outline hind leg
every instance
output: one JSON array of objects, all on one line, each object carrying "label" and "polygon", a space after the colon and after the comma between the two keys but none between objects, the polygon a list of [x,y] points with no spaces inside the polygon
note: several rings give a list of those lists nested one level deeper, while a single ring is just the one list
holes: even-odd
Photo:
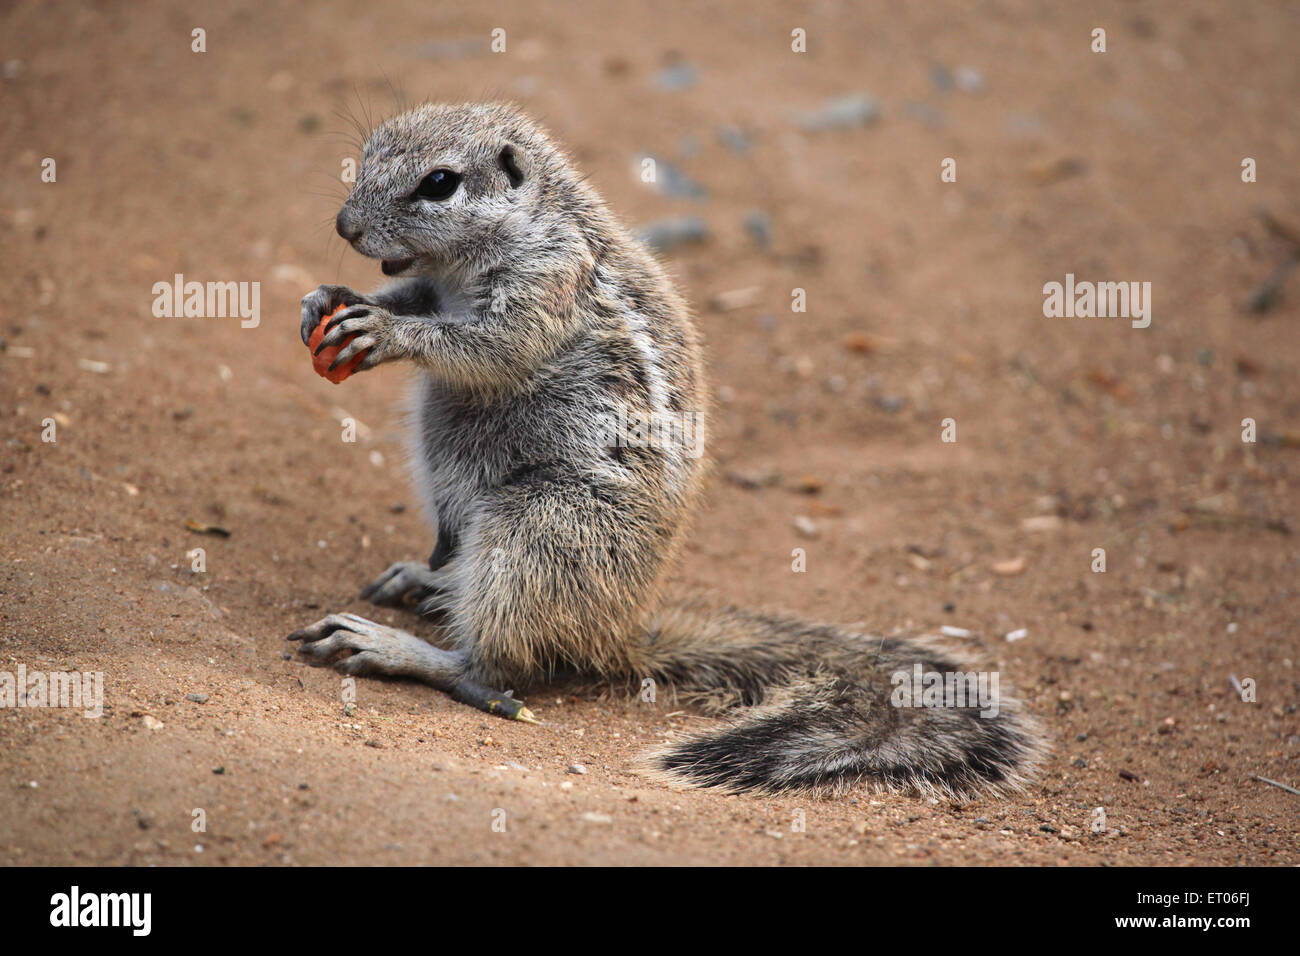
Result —
[{"label": "hind leg", "polygon": [[[300,653],[314,664],[323,665],[332,662],[340,672],[354,676],[371,675],[413,678],[445,692],[460,702],[498,716],[537,723],[531,712],[507,692],[496,692],[466,675],[466,656],[463,652],[442,650],[405,631],[379,624],[352,614],[334,614],[289,635],[287,639],[302,642]],[[345,651],[353,651],[351,656],[339,657]]]},{"label": "hind leg", "polygon": [[593,675],[624,675],[630,673],[633,645],[642,637],[638,628],[668,554],[673,529],[648,509],[638,488],[590,475],[575,476],[540,468],[519,480],[486,493],[461,530],[463,548],[449,567],[446,627],[456,647],[466,653],[470,675],[483,682],[522,687],[562,670]]}]

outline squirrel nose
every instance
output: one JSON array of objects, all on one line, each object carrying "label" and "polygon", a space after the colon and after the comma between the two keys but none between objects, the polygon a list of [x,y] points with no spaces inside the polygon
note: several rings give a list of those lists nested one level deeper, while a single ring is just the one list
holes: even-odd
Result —
[{"label": "squirrel nose", "polygon": [[350,211],[344,208],[339,213],[336,219],[336,229],[339,235],[348,242],[354,242],[362,237],[366,230],[360,225]]}]

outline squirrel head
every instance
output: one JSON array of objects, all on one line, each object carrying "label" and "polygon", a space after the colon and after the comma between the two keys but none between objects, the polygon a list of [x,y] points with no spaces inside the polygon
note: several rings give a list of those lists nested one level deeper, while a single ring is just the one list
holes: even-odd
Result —
[{"label": "squirrel head", "polygon": [[577,186],[563,155],[541,128],[514,107],[499,104],[425,105],[386,120],[371,133],[364,147],[356,181],[336,220],[337,232],[361,254],[381,260],[386,275],[419,275],[488,268],[504,259],[514,259],[573,233],[564,221],[564,196]]}]

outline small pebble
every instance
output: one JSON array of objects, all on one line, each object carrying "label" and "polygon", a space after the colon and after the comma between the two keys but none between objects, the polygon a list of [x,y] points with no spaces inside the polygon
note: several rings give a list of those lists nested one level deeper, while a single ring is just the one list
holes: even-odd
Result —
[{"label": "small pebble", "polygon": [[800,113],[797,118],[798,125],[805,130],[811,132],[862,127],[874,122],[880,117],[880,109],[876,100],[867,94],[851,94],[832,99],[818,110]]},{"label": "small pebble", "polygon": [[654,161],[655,177],[653,184],[661,194],[673,198],[702,199],[707,196],[707,189],[688,176],[683,170],[664,159],[647,154],[647,157],[636,157],[635,161],[636,169],[640,169],[643,158],[650,158]]},{"label": "small pebble", "polygon": [[1028,532],[1041,532],[1057,530],[1063,527],[1063,520],[1057,515],[1040,515],[1023,519],[1020,523],[1021,530]]},{"label": "small pebble", "polygon": [[661,220],[641,228],[637,233],[639,239],[656,251],[665,252],[683,245],[704,242],[708,236],[708,228],[705,222],[698,217],[684,217],[675,219]]},{"label": "small pebble", "polygon": [[765,250],[769,248],[771,243],[771,218],[764,210],[751,210],[745,214],[743,223],[745,231],[759,248]]},{"label": "small pebble", "polygon": [[748,152],[750,145],[750,140],[746,133],[739,127],[734,125],[726,125],[718,128],[717,135],[719,142],[733,152],[742,154]]},{"label": "small pebble", "polygon": [[958,67],[953,74],[956,84],[962,91],[970,93],[979,93],[985,89],[985,82],[981,73],[976,69],[969,67]]},{"label": "small pebble", "polygon": [[678,92],[686,90],[696,85],[699,77],[699,70],[692,64],[683,62],[662,69],[654,76],[654,85],[661,90],[672,92]]},{"label": "small pebble", "polygon": [[802,515],[794,516],[793,523],[796,531],[805,538],[815,538],[819,535],[819,530],[816,524],[809,518]]},{"label": "small pebble", "polygon": [[1024,572],[1027,566],[1026,559],[1022,556],[1007,560],[994,563],[991,568],[994,573],[1001,576],[1013,576],[1018,575]]},{"label": "small pebble", "polygon": [[771,482],[767,473],[748,472],[738,469],[728,469],[724,474],[725,479],[739,487],[749,490],[756,490]]},{"label": "small pebble", "polygon": [[941,128],[944,124],[944,116],[940,111],[928,104],[916,101],[908,101],[903,104],[902,110],[905,115],[931,128]]}]

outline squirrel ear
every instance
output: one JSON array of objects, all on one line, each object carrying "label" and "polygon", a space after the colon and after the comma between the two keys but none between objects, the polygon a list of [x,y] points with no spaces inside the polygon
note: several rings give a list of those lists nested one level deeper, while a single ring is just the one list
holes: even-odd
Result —
[{"label": "squirrel ear", "polygon": [[526,180],[524,168],[527,164],[526,157],[513,145],[507,144],[500,151],[498,155],[498,163],[506,174],[512,188],[517,188]]}]

